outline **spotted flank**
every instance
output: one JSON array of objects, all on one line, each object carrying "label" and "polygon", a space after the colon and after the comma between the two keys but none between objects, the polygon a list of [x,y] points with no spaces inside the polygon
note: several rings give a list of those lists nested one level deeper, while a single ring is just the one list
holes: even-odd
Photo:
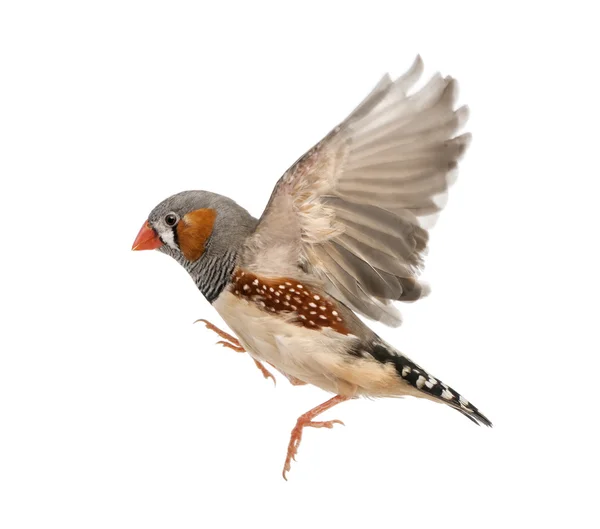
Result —
[{"label": "spotted flank", "polygon": [[361,344],[348,352],[352,355],[364,358],[371,357],[382,363],[392,363],[401,379],[420,391],[431,397],[446,404],[455,409],[477,424],[491,427],[492,423],[473,405],[456,391],[428,373],[409,359],[390,347],[378,342],[374,342],[370,344]]},{"label": "spotted flank", "polygon": [[345,335],[349,333],[334,301],[313,291],[309,286],[295,280],[287,278],[266,278],[257,276],[245,270],[236,269],[232,277],[231,292],[235,295],[254,303],[262,309],[270,313],[292,315],[296,317],[291,321],[297,325],[317,330],[330,328],[341,334]]}]

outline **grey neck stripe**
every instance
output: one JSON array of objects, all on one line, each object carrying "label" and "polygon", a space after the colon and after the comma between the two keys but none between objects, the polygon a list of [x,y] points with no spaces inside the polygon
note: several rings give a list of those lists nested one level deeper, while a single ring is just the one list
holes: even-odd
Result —
[{"label": "grey neck stripe", "polygon": [[229,282],[234,270],[237,258],[237,251],[231,251],[220,255],[204,255],[198,262],[193,265],[189,271],[195,281],[196,285],[209,302],[213,303],[218,297]]}]

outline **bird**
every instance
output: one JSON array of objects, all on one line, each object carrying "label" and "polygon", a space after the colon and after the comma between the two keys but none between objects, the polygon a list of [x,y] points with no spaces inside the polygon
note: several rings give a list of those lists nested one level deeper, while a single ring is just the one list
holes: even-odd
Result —
[{"label": "bird", "polygon": [[332,428],[340,420],[315,420],[325,411],[350,399],[413,396],[448,405],[478,425],[493,426],[489,419],[466,398],[376,334],[366,323],[370,320],[397,328],[402,318],[394,302],[414,302],[429,294],[429,286],[420,279],[428,246],[429,232],[446,202],[448,189],[455,182],[458,163],[470,143],[471,133],[459,133],[469,119],[467,106],[456,107],[457,80],[436,73],[416,90],[425,65],[419,55],[405,73],[394,80],[387,73],[351,114],[302,156],[279,179],[259,220],[229,197],[203,190],[183,191],[164,200],[151,211],[134,241],[133,250],[155,249],[174,258],[189,273],[196,286],[232,331],[231,335],[204,319],[198,320],[221,337],[220,344],[235,351],[248,353],[265,378],[275,379],[269,367],[286,377],[294,385],[311,384],[332,395],[330,399],[300,416],[291,432],[282,474],[285,480],[298,451],[304,428]]}]

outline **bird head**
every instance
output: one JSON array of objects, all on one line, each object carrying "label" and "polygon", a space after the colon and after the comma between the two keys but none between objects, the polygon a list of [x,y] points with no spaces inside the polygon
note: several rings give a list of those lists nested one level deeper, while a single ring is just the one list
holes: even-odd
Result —
[{"label": "bird head", "polygon": [[202,272],[202,263],[209,255],[214,262],[227,255],[237,252],[248,235],[255,228],[256,220],[244,209],[227,197],[206,191],[185,191],[172,196],[159,203],[151,212],[138,234],[132,246],[132,250],[147,250],[156,249],[171,256],[184,266],[196,281]]}]

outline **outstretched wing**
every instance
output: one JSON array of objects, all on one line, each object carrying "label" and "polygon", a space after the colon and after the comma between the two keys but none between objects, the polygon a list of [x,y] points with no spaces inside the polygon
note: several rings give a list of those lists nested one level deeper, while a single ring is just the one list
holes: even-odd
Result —
[{"label": "outstretched wing", "polygon": [[425,295],[428,289],[418,281],[428,240],[428,228],[444,205],[445,195],[453,179],[457,163],[469,143],[470,134],[454,136],[467,120],[467,107],[454,109],[457,86],[453,79],[435,74],[423,88],[409,95],[409,91],[419,78],[424,67],[418,56],[410,70],[393,82],[387,74],[349,117],[295,163],[279,180],[253,235],[249,238],[242,254],[242,264],[258,273],[280,276],[297,274],[299,269],[323,282],[327,291],[364,316],[392,325],[400,324],[400,316],[391,301],[413,301]]}]

